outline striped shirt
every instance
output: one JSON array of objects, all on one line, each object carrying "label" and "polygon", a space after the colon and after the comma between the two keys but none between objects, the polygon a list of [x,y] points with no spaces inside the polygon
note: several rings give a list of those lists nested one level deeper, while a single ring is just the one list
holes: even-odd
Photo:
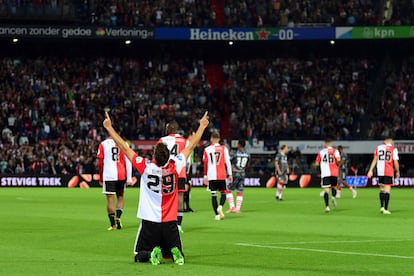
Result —
[{"label": "striped shirt", "polygon": [[207,176],[207,180],[226,180],[227,176],[232,175],[231,164],[229,152],[227,148],[223,145],[217,144],[212,144],[204,149],[203,157],[204,167],[204,176]]},{"label": "striped shirt", "polygon": [[374,153],[374,157],[377,157],[377,166],[376,164],[377,171],[377,175],[380,176],[385,176],[394,177],[394,160],[399,160],[399,157],[397,148],[390,144],[382,144],[377,147]]},{"label": "striped shirt", "polygon": [[325,147],[325,148],[321,150],[318,154],[316,158],[316,163],[320,164],[321,174],[322,178],[331,176],[338,177],[338,160],[340,160],[340,154],[338,150],[332,147]]},{"label": "striped shirt", "polygon": [[164,222],[177,221],[178,205],[178,171],[181,171],[185,167],[186,163],[184,156],[180,154],[172,158],[165,166],[161,167],[147,159],[136,154],[133,156],[132,163],[133,167],[137,169],[141,176],[140,183],[140,189],[139,202],[137,216],[138,218],[154,222]]},{"label": "striped shirt", "polygon": [[131,163],[126,157],[122,150],[118,147],[112,138],[108,138],[101,142],[99,146],[97,154],[97,158],[102,160],[100,164],[101,168],[99,168],[101,178],[100,178],[103,182],[108,181],[119,181],[126,180],[127,182],[131,182],[132,172],[132,168]]}]

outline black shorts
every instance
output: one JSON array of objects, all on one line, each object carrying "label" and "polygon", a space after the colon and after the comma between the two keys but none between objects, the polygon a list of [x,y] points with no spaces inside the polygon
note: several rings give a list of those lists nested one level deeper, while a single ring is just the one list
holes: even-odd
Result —
[{"label": "black shorts", "polygon": [[185,186],[187,182],[186,178],[178,178],[178,192],[185,192],[186,188],[185,190]]},{"label": "black shorts", "polygon": [[122,180],[120,181],[104,181],[103,186],[103,193],[106,194],[112,194],[123,195],[126,185],[126,180]]},{"label": "black shorts", "polygon": [[241,192],[245,189],[244,188],[245,177],[241,176],[236,176],[233,178],[233,182],[228,184],[227,187],[228,190],[233,191],[238,190],[236,191]]},{"label": "black shorts", "polygon": [[151,252],[155,246],[160,246],[161,248],[163,257],[171,257],[171,249],[174,247],[178,247],[182,253],[182,245],[176,221],[165,222],[161,223],[153,222],[145,220],[142,220],[138,231],[135,243],[135,254],[141,251]]},{"label": "black shorts", "polygon": [[226,181],[224,180],[210,180],[209,183],[209,190],[212,191],[222,191],[226,190]]},{"label": "black shorts", "polygon": [[379,185],[392,185],[394,184],[393,179],[393,177],[387,176],[378,176],[378,181]]},{"label": "black shorts", "polygon": [[336,187],[337,185],[338,177],[333,176],[330,176],[322,178],[322,180],[321,187],[324,188]]}]

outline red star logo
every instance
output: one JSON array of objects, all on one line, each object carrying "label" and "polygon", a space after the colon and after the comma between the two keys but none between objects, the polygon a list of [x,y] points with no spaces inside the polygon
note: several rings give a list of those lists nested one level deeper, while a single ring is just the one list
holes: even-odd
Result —
[{"label": "red star logo", "polygon": [[266,29],[261,29],[260,31],[256,32],[259,38],[259,40],[268,40],[268,35],[269,37],[270,32],[266,31]]}]

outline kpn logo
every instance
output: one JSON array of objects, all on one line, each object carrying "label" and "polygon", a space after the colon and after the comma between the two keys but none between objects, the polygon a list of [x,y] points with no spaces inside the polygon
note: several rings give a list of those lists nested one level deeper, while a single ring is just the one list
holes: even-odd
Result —
[{"label": "kpn logo", "polygon": [[100,27],[98,27],[96,31],[96,35],[99,36],[104,36],[106,33],[104,28]]}]

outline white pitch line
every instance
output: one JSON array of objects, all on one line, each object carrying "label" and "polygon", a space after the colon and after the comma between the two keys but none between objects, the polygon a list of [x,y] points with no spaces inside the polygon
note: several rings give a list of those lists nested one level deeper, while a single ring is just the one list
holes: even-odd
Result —
[{"label": "white pitch line", "polygon": [[410,256],[390,255],[385,254],[365,253],[355,252],[337,251],[318,249],[304,248],[294,247],[290,247],[272,246],[260,245],[244,243],[236,243],[236,245],[250,247],[257,247],[261,248],[278,249],[286,250],[301,251],[306,251],[324,253],[331,253],[349,255],[373,256],[378,257],[398,258],[401,259],[414,259],[414,256]]},{"label": "white pitch line", "polygon": [[353,240],[333,241],[315,241],[289,242],[269,243],[264,244],[267,245],[285,245],[304,244],[321,244],[340,243],[366,243],[385,242],[401,242],[412,241],[412,239],[403,239],[401,240]]}]

